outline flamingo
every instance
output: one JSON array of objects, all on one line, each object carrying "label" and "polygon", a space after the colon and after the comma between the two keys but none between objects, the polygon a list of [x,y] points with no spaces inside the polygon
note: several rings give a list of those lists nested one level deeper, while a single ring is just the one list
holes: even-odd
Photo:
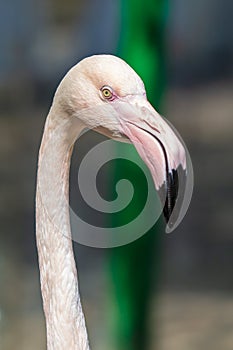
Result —
[{"label": "flamingo", "polygon": [[128,140],[134,144],[139,154],[150,170],[155,187],[158,191],[165,185],[164,212],[166,221],[170,221],[179,191],[177,171],[180,166],[186,172],[186,155],[183,145],[170,127],[148,102],[143,82],[133,69],[120,58],[110,55],[94,55],[84,59],[70,69],[61,82],[56,91],[45,125],[39,153],[36,198],[36,235],[40,274],[41,291],[46,324],[47,350],[89,350],[90,346],[79,292],[77,271],[73,254],[70,224],[68,196],[69,188],[69,174],[70,162],[73,146],[77,138],[83,130],[88,127],[122,142]]}]

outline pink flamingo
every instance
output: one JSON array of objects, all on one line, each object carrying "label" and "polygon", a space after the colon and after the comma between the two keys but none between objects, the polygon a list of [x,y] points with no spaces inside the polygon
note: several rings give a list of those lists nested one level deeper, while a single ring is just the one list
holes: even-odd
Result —
[{"label": "pink flamingo", "polygon": [[[61,82],[55,94],[53,102],[46,121],[39,154],[36,199],[36,233],[39,261],[41,288],[46,324],[48,350],[86,350],[90,349],[79,293],[77,272],[73,253],[70,226],[68,196],[70,160],[74,143],[82,130],[87,127],[106,134],[111,137],[120,141],[128,139],[134,144],[139,154],[149,168],[157,191],[165,185],[166,194],[164,212],[167,222],[170,218],[178,195],[176,169],[181,166],[186,171],[186,160],[185,151],[180,141],[165,121],[152,107],[147,100],[143,82],[133,69],[122,60],[114,56],[108,55],[96,55],[82,60],[69,71]],[[62,231],[57,228],[62,227]]]}]

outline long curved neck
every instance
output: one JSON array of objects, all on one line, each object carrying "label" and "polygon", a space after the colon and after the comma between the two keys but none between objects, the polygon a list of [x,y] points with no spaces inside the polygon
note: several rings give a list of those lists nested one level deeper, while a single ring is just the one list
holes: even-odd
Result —
[{"label": "long curved neck", "polygon": [[89,350],[88,340],[78,287],[78,283],[77,272],[73,252],[70,228],[69,211],[69,201],[68,197],[69,187],[69,170],[73,144],[76,137],[82,128],[77,120],[75,127],[69,120],[63,123],[55,123],[54,113],[51,109],[47,119],[40,149],[38,168],[36,203],[36,233],[40,272],[41,287],[44,311],[46,320],[47,342],[47,350]]}]

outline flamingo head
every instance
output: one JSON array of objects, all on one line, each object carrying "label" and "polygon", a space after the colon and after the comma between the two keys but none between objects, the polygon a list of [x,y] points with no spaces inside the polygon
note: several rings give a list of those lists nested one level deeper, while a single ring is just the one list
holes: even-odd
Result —
[{"label": "flamingo head", "polygon": [[170,231],[174,229],[182,219],[186,211],[191,198],[191,192],[187,190],[188,176],[192,177],[192,168],[188,170],[187,161],[188,153],[179,135],[151,105],[147,100],[145,88],[142,80],[128,64],[119,58],[111,55],[96,55],[86,58],[81,61],[68,72],[57,89],[54,100],[69,117],[76,117],[87,127],[95,130],[120,141],[128,141],[134,144],[140,156],[149,168],[156,188],[164,205],[163,212]]}]

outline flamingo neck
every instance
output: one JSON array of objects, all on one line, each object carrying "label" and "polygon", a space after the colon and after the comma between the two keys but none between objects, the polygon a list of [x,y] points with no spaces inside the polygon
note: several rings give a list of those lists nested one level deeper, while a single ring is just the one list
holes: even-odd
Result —
[{"label": "flamingo neck", "polygon": [[70,227],[69,208],[69,176],[70,162],[73,146],[76,136],[82,130],[81,126],[77,123],[76,127],[71,129],[71,123],[67,122],[59,125],[54,125],[52,112],[49,113],[45,127],[40,150],[38,167],[36,203],[36,233],[40,273],[41,289],[46,322],[47,342],[47,350],[89,350],[88,338],[79,293],[77,272],[73,252]]}]

